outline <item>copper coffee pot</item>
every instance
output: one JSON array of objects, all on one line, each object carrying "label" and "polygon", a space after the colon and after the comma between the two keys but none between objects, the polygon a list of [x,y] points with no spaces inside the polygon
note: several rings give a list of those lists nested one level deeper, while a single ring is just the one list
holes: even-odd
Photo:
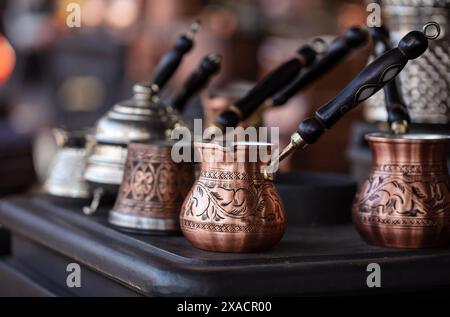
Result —
[{"label": "copper coffee pot", "polygon": [[167,141],[159,141],[151,144],[131,143],[128,147],[128,156],[124,176],[115,205],[109,214],[109,222],[122,230],[144,233],[170,233],[179,231],[179,213],[181,205],[195,179],[194,166],[188,162],[174,162],[171,155],[175,142]]},{"label": "copper coffee pot", "polygon": [[[343,115],[371,96],[399,74],[408,61],[417,58],[426,51],[428,44],[427,37],[421,32],[413,31],[406,35],[400,42],[398,47],[387,52],[368,66],[336,97],[317,111],[314,117],[303,120],[298,129],[292,136],[290,144],[274,159],[270,154],[273,150],[273,145],[257,143],[237,143],[227,147],[214,142],[197,144],[203,159],[200,176],[192,188],[183,205],[180,217],[181,227],[184,235],[194,246],[206,250],[224,252],[248,252],[265,250],[275,245],[282,237],[285,226],[285,211],[272,181],[279,162],[294,150],[316,142],[327,128],[331,128]],[[262,154],[252,160],[248,159],[252,153]],[[227,160],[225,154],[230,153],[238,154]],[[269,164],[268,157],[273,158]]]},{"label": "copper coffee pot", "polygon": [[153,73],[150,83],[143,83],[135,85],[133,99],[124,101],[117,104],[104,116],[97,122],[94,134],[95,142],[89,154],[84,176],[93,191],[94,198],[90,206],[83,208],[84,214],[92,214],[96,210],[101,198],[105,195],[111,198],[115,198],[122,180],[127,154],[127,145],[131,142],[142,142],[152,140],[164,140],[169,130],[173,128],[173,121],[167,107],[161,103],[158,94],[175,72],[186,53],[192,49],[194,43],[193,38],[200,25],[196,20],[191,26],[191,31],[180,36],[176,41],[173,49],[165,54]]},{"label": "copper coffee pot", "polygon": [[[365,135],[373,153],[372,167],[368,177],[360,188],[356,196],[353,207],[353,219],[355,226],[360,234],[368,243],[387,247],[410,248],[440,247],[447,246],[450,240],[450,226],[449,179],[446,159],[450,136],[431,134],[403,134],[408,131],[409,119],[407,109],[402,102],[395,83],[385,87],[386,107],[391,134],[383,133],[376,133]],[[439,37],[439,25],[430,22],[426,27],[435,27]]]},{"label": "copper coffee pot", "polygon": [[[194,181],[194,166],[189,163],[176,163],[172,160],[171,153],[173,142],[160,140],[161,141],[148,141],[144,143],[130,143],[128,147],[128,156],[124,174],[114,208],[110,211],[109,222],[120,229],[145,233],[167,233],[179,231],[179,212],[181,204]],[[191,74],[180,93],[173,99],[170,114],[171,125],[175,128],[182,124],[180,114],[187,101],[207,84],[212,75],[216,74],[220,68],[221,57],[216,54],[209,54],[201,62],[198,68]]]}]

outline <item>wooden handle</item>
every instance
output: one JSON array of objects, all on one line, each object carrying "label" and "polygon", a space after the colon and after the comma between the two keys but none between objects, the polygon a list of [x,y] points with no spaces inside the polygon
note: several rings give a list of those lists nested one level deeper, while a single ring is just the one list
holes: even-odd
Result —
[{"label": "wooden handle", "polygon": [[198,31],[199,27],[199,22],[197,21],[191,25],[191,32],[180,36],[176,40],[173,48],[163,56],[159,63],[156,67],[153,73],[151,81],[152,85],[156,86],[160,91],[173,75],[177,69],[181,62],[185,54],[191,50],[194,44],[193,38],[194,34]]},{"label": "wooden handle", "polygon": [[184,85],[183,89],[180,92],[174,99],[171,105],[180,112],[182,112],[184,107],[189,100],[191,98],[206,86],[210,79],[213,75],[219,72],[221,64],[222,57],[217,54],[210,54],[204,57],[199,66],[189,77]]},{"label": "wooden handle", "polygon": [[[395,79],[384,86],[386,109],[388,116],[388,123],[392,130],[395,126],[398,123],[400,128],[406,130],[411,120],[410,119],[409,113],[400,93],[398,83]],[[388,29],[382,26],[383,27],[378,27],[370,28],[370,33],[374,43],[374,48],[373,55],[376,57],[384,53],[392,48]]]},{"label": "wooden handle", "polygon": [[298,132],[304,141],[309,144],[315,143],[322,134],[326,128],[330,128],[349,111],[365,100],[369,98],[399,74],[409,60],[415,59],[424,53],[428,47],[428,41],[426,37],[422,32],[416,31],[412,31],[402,38],[397,48],[390,50],[375,60],[370,64],[345,88],[336,97],[316,111],[315,116],[304,120],[299,126]]},{"label": "wooden handle", "polygon": [[235,127],[241,120],[245,120],[247,118],[255,111],[269,98],[273,96],[278,91],[283,88],[297,76],[302,68],[311,64],[314,60],[316,55],[314,50],[309,46],[304,46],[298,50],[299,56],[291,59],[282,64],[260,81],[243,97],[235,103],[231,110],[227,110],[216,118],[216,124],[225,127]]},{"label": "wooden handle", "polygon": [[351,51],[367,42],[368,38],[368,33],[363,28],[353,27],[348,29],[344,35],[337,38],[330,44],[325,56],[307,71],[290,84],[273,98],[273,106],[279,106],[284,105],[289,99],[301,91],[306,87],[321,77],[329,71],[345,58]]}]

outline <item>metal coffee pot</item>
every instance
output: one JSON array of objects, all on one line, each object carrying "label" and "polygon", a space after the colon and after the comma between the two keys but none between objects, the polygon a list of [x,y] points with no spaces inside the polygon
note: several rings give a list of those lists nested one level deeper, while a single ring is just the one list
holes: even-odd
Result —
[{"label": "metal coffee pot", "polygon": [[161,141],[150,144],[131,143],[128,147],[128,156],[124,176],[115,205],[109,214],[109,222],[122,230],[144,233],[171,233],[179,231],[179,213],[182,202],[195,180],[194,165],[190,162],[174,162],[171,155],[174,142],[170,141]]},{"label": "metal coffee pot", "polygon": [[415,134],[391,135],[384,133],[373,133],[365,136],[373,152],[372,168],[367,178],[360,188],[355,199],[353,207],[353,218],[354,224],[360,234],[368,243],[380,246],[404,248],[444,247],[449,245],[450,239],[450,179],[448,174],[446,157],[450,140],[450,136],[429,134]]},{"label": "metal coffee pot", "polygon": [[[193,163],[175,163],[172,159],[171,154],[173,142],[160,138],[157,142],[150,138],[143,143],[132,142],[128,145],[126,165],[124,167],[124,174],[115,204],[109,215],[109,222],[121,230],[145,233],[171,233],[179,231],[179,210],[187,192],[192,185],[195,177]],[[216,74],[220,68],[221,57],[216,54],[209,54],[201,62],[198,68],[191,74],[180,93],[173,99],[172,106],[173,112],[169,112],[168,121],[171,129],[183,125],[180,114],[184,106],[190,98],[207,84],[212,75]]]},{"label": "metal coffee pot", "polygon": [[84,179],[83,175],[86,164],[87,155],[86,140],[86,131],[80,130],[69,131],[60,129],[54,129],[54,135],[58,146],[58,150],[50,166],[49,174],[44,184],[43,188],[46,193],[55,197],[81,199],[89,199],[91,196],[88,185]]},{"label": "metal coffee pot", "polygon": [[[285,211],[272,181],[279,162],[295,150],[317,142],[326,129],[330,128],[346,113],[371,96],[399,74],[409,60],[417,58],[424,53],[428,46],[427,38],[422,32],[412,31],[400,41],[399,47],[392,49],[369,65],[335,98],[317,110],[314,117],[303,120],[298,129],[292,136],[289,145],[275,158],[270,154],[273,150],[273,145],[261,143],[236,143],[226,146],[206,142],[197,144],[203,159],[200,176],[192,188],[183,205],[180,217],[181,228],[184,235],[194,246],[206,250],[224,252],[249,252],[267,250],[276,244],[282,237],[285,226]],[[227,153],[235,154],[230,157]]]},{"label": "metal coffee pot", "polygon": [[154,72],[153,77],[150,83],[136,84],[133,89],[134,93],[133,98],[116,104],[105,116],[100,119],[96,125],[94,133],[95,143],[90,151],[84,176],[92,189],[94,197],[90,207],[83,208],[84,214],[91,214],[96,210],[102,196],[106,195],[110,198],[115,198],[122,180],[127,153],[127,145],[132,141],[140,142],[152,140],[162,140],[166,138],[167,131],[173,128],[173,119],[168,112],[168,107],[161,103],[158,94],[175,72],[185,54],[190,51],[193,45],[193,37],[199,27],[198,21],[192,25],[192,31],[178,38],[172,50],[165,54]]},{"label": "metal coffee pot", "polygon": [[[194,180],[194,166],[192,161],[181,164],[174,163],[171,156],[173,148],[168,141],[164,142],[152,140],[146,140],[144,144],[130,143],[128,150],[128,157],[124,176],[114,208],[110,212],[109,222],[120,229],[151,233],[163,232],[168,233],[179,230],[179,208]],[[255,102],[255,98],[260,104],[269,93],[273,93],[298,74],[303,65],[309,65],[316,55],[312,48],[306,47],[299,56],[282,65],[258,85],[259,89],[245,96],[240,104],[245,105]],[[209,55],[204,59],[199,68],[189,79],[184,91],[174,99],[173,104],[178,112],[181,109],[191,92],[205,85],[209,77],[218,70],[220,59],[215,55]],[[187,150],[184,146],[183,151]]]}]

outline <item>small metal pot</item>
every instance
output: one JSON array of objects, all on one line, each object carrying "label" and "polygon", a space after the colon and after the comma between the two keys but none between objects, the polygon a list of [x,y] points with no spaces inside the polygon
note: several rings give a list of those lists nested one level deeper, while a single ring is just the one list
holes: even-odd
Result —
[{"label": "small metal pot", "polygon": [[91,195],[88,185],[84,179],[83,175],[86,164],[87,155],[87,151],[85,146],[86,142],[86,131],[79,130],[75,131],[66,131],[55,128],[54,133],[59,149],[51,164],[49,174],[44,184],[44,191],[52,196],[64,198],[85,199],[89,199]]},{"label": "small metal pot", "polygon": [[149,144],[131,143],[128,147],[128,154],[123,181],[120,187],[118,196],[114,206],[109,215],[109,223],[123,230],[147,233],[170,233],[179,231],[179,215],[181,205],[195,180],[193,163],[175,163],[172,159],[171,154],[173,142],[160,142]]},{"label": "small metal pot", "polygon": [[425,134],[409,134],[398,136],[379,133],[373,133],[366,136],[373,153],[372,169],[367,179],[360,188],[355,199],[352,212],[354,225],[360,234],[368,243],[385,247],[408,248],[445,247],[450,243],[450,181],[447,168],[446,156],[450,140],[450,136]]},{"label": "small metal pot", "polygon": [[205,250],[223,252],[250,252],[261,251],[269,249],[279,242],[284,233],[286,217],[284,207],[272,181],[265,178],[262,170],[269,162],[273,145],[261,143],[237,143],[227,146],[214,143],[196,143],[202,161],[200,175],[185,200],[181,209],[180,220],[181,228],[184,235],[194,246]]}]

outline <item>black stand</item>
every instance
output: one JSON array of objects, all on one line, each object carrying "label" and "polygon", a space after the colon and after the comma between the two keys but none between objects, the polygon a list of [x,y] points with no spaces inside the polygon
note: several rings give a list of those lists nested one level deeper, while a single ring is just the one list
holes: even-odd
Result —
[{"label": "black stand", "polygon": [[[0,205],[0,222],[11,231],[11,254],[0,256],[0,295],[85,296],[134,296],[138,295],[159,296],[217,296],[334,295],[364,295],[401,292],[447,294],[450,289],[450,249],[426,250],[409,250],[387,249],[369,246],[362,241],[351,226],[343,226],[299,229],[289,228],[280,244],[269,252],[249,254],[229,254],[205,252],[192,247],[182,236],[153,236],[129,235],[116,231],[107,224],[106,209],[93,217],[85,217],[78,208],[69,209],[55,205],[42,197],[28,197],[24,196],[2,201]],[[67,275],[66,269],[69,262],[81,265],[81,288],[69,288],[66,283]],[[366,271],[369,263],[378,263],[381,267],[381,288],[369,288],[366,282],[367,276],[371,273]],[[297,212],[302,212],[300,205]]]}]

